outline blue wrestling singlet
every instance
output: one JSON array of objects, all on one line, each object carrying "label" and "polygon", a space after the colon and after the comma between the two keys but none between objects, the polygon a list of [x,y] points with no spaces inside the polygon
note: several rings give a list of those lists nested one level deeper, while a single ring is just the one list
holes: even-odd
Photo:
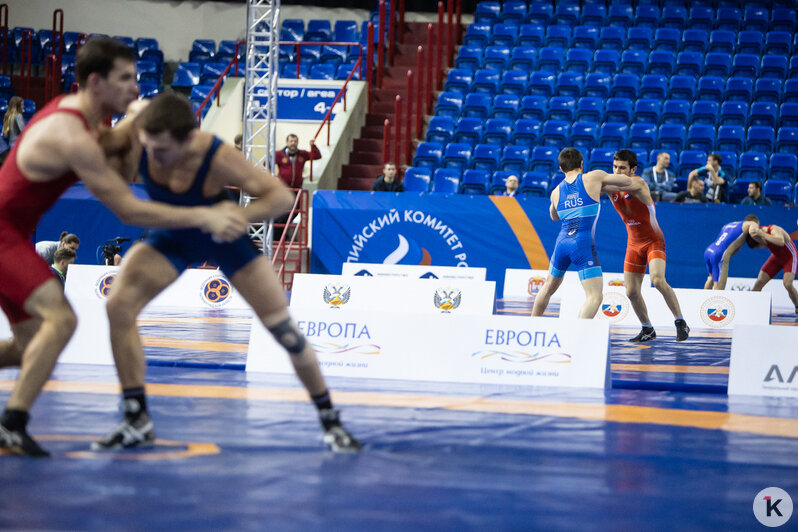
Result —
[{"label": "blue wrestling singlet", "polygon": [[[180,273],[191,265],[200,264],[206,261],[219,266],[229,280],[235,273],[260,255],[248,237],[243,236],[230,243],[215,243],[210,234],[204,233],[198,228],[184,229],[152,230],[145,241],[168,259]],[[230,200],[226,191],[212,197],[204,197],[202,191],[213,156],[223,142],[215,136],[189,190],[183,193],[174,193],[167,187],[153,181],[149,173],[147,153],[143,150],[138,172],[144,181],[146,191],[152,200],[179,206],[210,206],[225,200]]]},{"label": "blue wrestling singlet", "polygon": [[718,237],[705,251],[704,256],[708,272],[711,275],[714,282],[718,282],[720,278],[720,267],[723,255],[726,250],[735,240],[741,236],[743,221],[737,221],[724,225]]},{"label": "blue wrestling singlet", "polygon": [[594,234],[601,204],[589,196],[583,184],[581,172],[572,184],[564,180],[558,185],[559,193],[559,199],[556,208],[558,215],[561,220],[561,227],[550,262],[550,273],[556,277],[562,277],[571,265],[578,271],[580,280],[601,276],[602,272],[596,252]]}]

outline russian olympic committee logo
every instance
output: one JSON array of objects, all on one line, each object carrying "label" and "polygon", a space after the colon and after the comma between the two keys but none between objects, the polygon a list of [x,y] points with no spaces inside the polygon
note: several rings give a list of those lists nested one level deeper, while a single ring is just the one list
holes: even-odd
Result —
[{"label": "russian olympic committee logo", "polygon": [[537,276],[535,277],[531,277],[529,278],[527,290],[529,295],[536,295],[542,288],[545,282],[545,278]]},{"label": "russian olympic committee logo", "polygon": [[102,274],[98,279],[95,284],[95,292],[97,296],[101,299],[106,299],[110,294],[111,289],[117,275],[116,271],[110,271]]},{"label": "russian olympic committee logo", "polygon": [[330,308],[340,308],[348,302],[351,296],[351,288],[347,283],[339,282],[332,282],[325,285],[323,292],[323,300],[330,305]]},{"label": "russian olympic committee logo", "polygon": [[462,297],[462,293],[459,289],[448,286],[439,288],[435,291],[434,298],[434,306],[445,313],[448,313],[460,306]]},{"label": "russian olympic committee logo", "polygon": [[201,291],[202,301],[212,307],[220,307],[229,303],[232,293],[232,289],[228,280],[221,276],[215,276],[208,279],[203,283]]},{"label": "russian olympic committee logo", "polygon": [[732,301],[722,296],[715,296],[707,299],[702,305],[699,313],[702,320],[705,324],[713,328],[722,328],[728,326],[733,322],[735,315],[735,308]]},{"label": "russian olympic committee logo", "polygon": [[781,488],[775,487],[769,487],[760,491],[756,496],[753,503],[753,512],[757,520],[766,527],[778,527],[786,523],[790,518],[793,512],[793,502],[789,494]]},{"label": "russian olympic committee logo", "polygon": [[605,292],[597,317],[608,320],[612,323],[620,322],[628,315],[630,307],[630,303],[628,299],[624,294],[616,292]]}]

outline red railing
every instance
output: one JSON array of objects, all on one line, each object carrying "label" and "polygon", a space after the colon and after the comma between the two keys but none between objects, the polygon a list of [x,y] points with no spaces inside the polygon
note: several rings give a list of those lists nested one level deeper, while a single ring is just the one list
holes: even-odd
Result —
[{"label": "red railing", "polygon": [[301,74],[301,51],[302,47],[313,46],[358,46],[358,61],[355,66],[359,66],[359,79],[363,80],[363,48],[361,44],[357,42],[322,42],[300,41],[280,41],[279,45],[286,45],[295,46],[297,50],[296,59],[296,76],[298,80]]},{"label": "red railing", "polygon": [[393,159],[396,165],[401,165],[401,140],[402,138],[400,128],[402,121],[402,99],[400,95],[396,95],[395,100],[395,120],[394,124],[395,128],[394,155]]},{"label": "red railing", "polygon": [[391,143],[390,124],[390,120],[386,118],[383,125],[383,146],[382,150],[383,156],[383,166],[391,160],[390,147]]},{"label": "red railing", "polygon": [[[272,260],[273,265],[280,263],[277,275],[286,290],[291,288],[293,273],[308,269],[307,243],[308,239],[308,191],[301,189],[292,189],[296,194],[295,200],[284,224],[280,223],[273,224],[273,228],[282,228],[282,234],[274,249]],[[300,267],[286,271],[286,264],[295,264]],[[301,215],[301,220],[298,224],[292,223],[297,215]],[[292,231],[290,238],[286,238],[290,230]]]},{"label": "red railing", "polygon": [[8,18],[8,4],[0,4],[0,55],[2,55],[2,75],[8,75],[8,61],[9,57],[8,42],[9,35]]},{"label": "red railing", "polygon": [[377,86],[381,88],[383,84],[384,69],[385,61],[385,21],[386,17],[384,0],[380,0],[379,5],[379,18],[378,27],[379,35],[377,56]]},{"label": "red railing", "polygon": [[22,34],[20,45],[20,77],[25,88],[22,94],[30,95],[30,89],[32,73],[32,49],[33,35],[30,30],[25,30]]},{"label": "red railing", "polygon": [[237,76],[239,69],[239,49],[241,45],[245,45],[245,41],[237,41],[234,53],[234,58],[230,61],[225,69],[221,74],[206,97],[200,105],[195,115],[198,127],[201,125],[202,117],[202,111],[214,96],[216,96],[216,105],[220,106],[220,91],[224,80],[231,68],[235,68],[234,72]]}]

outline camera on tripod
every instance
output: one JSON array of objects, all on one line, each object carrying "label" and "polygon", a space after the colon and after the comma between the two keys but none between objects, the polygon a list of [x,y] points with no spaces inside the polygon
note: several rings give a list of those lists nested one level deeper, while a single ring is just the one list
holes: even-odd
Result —
[{"label": "camera on tripod", "polygon": [[131,241],[131,238],[116,237],[116,238],[108,240],[106,242],[102,247],[105,265],[114,265],[114,258],[116,254],[120,254],[122,251],[122,243]]}]

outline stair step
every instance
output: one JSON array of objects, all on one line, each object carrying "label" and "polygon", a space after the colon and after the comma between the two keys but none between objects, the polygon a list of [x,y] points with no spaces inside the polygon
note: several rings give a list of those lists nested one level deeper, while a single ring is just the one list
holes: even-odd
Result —
[{"label": "stair step", "polygon": [[362,138],[358,138],[353,140],[353,147],[354,151],[361,151],[382,152],[383,145],[382,140]]},{"label": "stair step", "polygon": [[360,138],[375,139],[383,139],[383,126],[381,125],[379,126],[362,126]]},{"label": "stair step", "polygon": [[346,164],[342,166],[342,177],[348,178],[368,178],[373,179],[382,173],[382,164],[371,165],[363,164]]},{"label": "stair step", "polygon": [[379,152],[357,151],[351,153],[349,162],[350,164],[365,165],[382,165],[383,157],[381,150]]},{"label": "stair step", "polygon": [[362,190],[366,191],[370,190],[376,177],[372,178],[341,178],[338,183],[339,190]]}]

